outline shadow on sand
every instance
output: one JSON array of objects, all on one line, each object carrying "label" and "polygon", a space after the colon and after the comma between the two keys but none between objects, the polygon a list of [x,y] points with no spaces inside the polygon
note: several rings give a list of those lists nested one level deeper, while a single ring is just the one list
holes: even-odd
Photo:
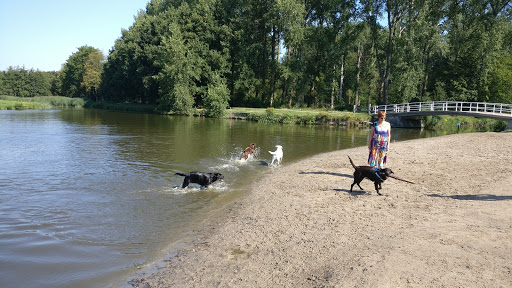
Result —
[{"label": "shadow on sand", "polygon": [[462,200],[483,201],[501,201],[512,200],[512,196],[500,196],[488,194],[470,195],[447,195],[431,194],[426,195],[430,197],[445,198],[449,198],[457,200]]},{"label": "shadow on sand", "polygon": [[301,172],[298,174],[315,174],[319,175],[321,174],[334,176],[350,178],[353,178],[353,175],[347,174],[336,173],[330,172],[318,171],[314,171],[316,172]]}]

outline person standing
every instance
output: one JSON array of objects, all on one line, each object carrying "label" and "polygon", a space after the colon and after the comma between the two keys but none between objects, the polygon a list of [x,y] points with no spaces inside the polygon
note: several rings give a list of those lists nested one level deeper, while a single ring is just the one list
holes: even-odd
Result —
[{"label": "person standing", "polygon": [[378,111],[378,120],[373,125],[370,132],[370,139],[368,147],[369,149],[369,156],[368,161],[369,165],[375,167],[376,171],[378,169],[384,168],[384,164],[386,164],[387,153],[389,152],[389,146],[391,135],[391,127],[389,122],[385,121],[386,117],[386,113],[382,111]]}]

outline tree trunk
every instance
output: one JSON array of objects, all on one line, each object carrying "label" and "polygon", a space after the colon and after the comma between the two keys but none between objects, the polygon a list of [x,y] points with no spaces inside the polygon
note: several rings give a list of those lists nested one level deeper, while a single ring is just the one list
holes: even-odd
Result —
[{"label": "tree trunk", "polygon": [[276,68],[277,66],[275,61],[276,57],[276,44],[277,36],[276,38],[277,30],[275,24],[272,28],[271,58],[271,70],[270,91],[270,107],[274,106],[273,105],[275,88],[275,80]]},{"label": "tree trunk", "polygon": [[358,44],[358,50],[357,69],[356,79],[355,92],[354,106],[359,106],[359,90],[360,76],[361,66],[362,56],[362,52],[360,42]]},{"label": "tree trunk", "polygon": [[289,94],[289,96],[288,107],[291,108],[292,108],[292,103],[293,99],[294,91],[292,88]]},{"label": "tree trunk", "polygon": [[[335,90],[336,80],[334,76],[332,79],[331,96],[330,110],[334,110],[335,94]],[[334,67],[333,71],[336,71],[336,65],[334,65]]]},{"label": "tree trunk", "polygon": [[[389,85],[391,69],[391,64],[393,53],[393,41],[397,27],[399,19],[399,7],[391,7],[392,5],[391,0],[387,0],[386,3],[388,23],[388,31],[389,29],[388,38],[387,48],[386,55],[386,67],[385,74],[383,80],[383,90],[382,99],[384,104],[388,104],[388,97]],[[396,3],[395,5],[400,5]]]},{"label": "tree trunk", "polygon": [[[343,90],[344,74],[344,58],[343,56],[341,60],[340,77],[339,90],[338,95],[339,103],[342,103],[342,94]],[[348,100],[347,101],[348,103]]]},{"label": "tree trunk", "polygon": [[311,95],[314,97],[314,107],[315,109],[318,108],[317,102],[318,102],[315,89],[315,82],[314,79],[312,82],[312,86],[310,90]]}]

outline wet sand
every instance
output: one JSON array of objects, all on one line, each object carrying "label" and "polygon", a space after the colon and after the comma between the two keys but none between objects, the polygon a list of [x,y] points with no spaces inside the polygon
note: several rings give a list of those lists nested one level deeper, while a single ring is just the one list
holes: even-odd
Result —
[{"label": "wet sand", "polygon": [[350,193],[353,169],[346,155],[353,159],[356,165],[366,165],[367,148],[363,147],[326,153],[292,164],[286,164],[286,147],[282,167],[272,168],[268,176],[255,182],[247,196],[233,204],[222,217],[205,225],[202,238],[196,240],[194,249],[181,249],[177,256],[168,257],[150,273],[144,273],[130,280],[130,285],[137,287],[510,287],[512,283],[512,133],[487,133],[462,134],[391,143],[387,166],[393,170],[396,176],[416,182],[411,184],[388,178],[383,184],[382,196],[375,194],[372,181],[364,180],[360,185],[366,190],[362,191],[356,186]]}]

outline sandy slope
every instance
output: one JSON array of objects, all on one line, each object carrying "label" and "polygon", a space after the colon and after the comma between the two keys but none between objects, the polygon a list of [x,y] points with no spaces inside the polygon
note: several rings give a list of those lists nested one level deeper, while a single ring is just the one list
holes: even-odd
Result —
[{"label": "sandy slope", "polygon": [[296,163],[275,168],[269,176],[257,182],[249,195],[236,203],[221,223],[213,224],[212,233],[199,241],[196,247],[166,261],[166,266],[149,275],[131,280],[132,285],[142,287],[512,287],[512,133],[471,133],[392,143],[387,165],[397,176],[416,182],[415,186],[389,178],[383,185],[382,197],[373,192],[373,183],[367,180],[362,181],[363,192],[356,187],[354,192],[349,192],[353,170],[348,160],[349,154],[357,165],[366,165],[367,149],[363,147],[322,154]]}]

